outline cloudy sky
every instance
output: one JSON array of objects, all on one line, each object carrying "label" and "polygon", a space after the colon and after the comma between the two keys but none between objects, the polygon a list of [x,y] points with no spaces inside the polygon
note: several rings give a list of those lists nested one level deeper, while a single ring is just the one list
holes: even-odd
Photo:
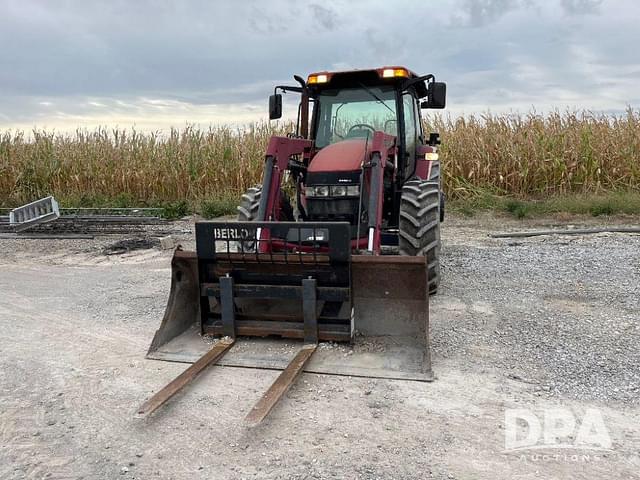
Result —
[{"label": "cloudy sky", "polygon": [[610,112],[621,112],[629,105],[640,108],[640,3],[636,0],[317,0],[199,0],[188,1],[112,0],[108,1],[0,0],[0,128],[29,129],[35,126],[68,130],[99,125],[161,129],[193,123],[204,125],[231,122],[240,124],[266,118],[266,99],[275,83],[287,82],[294,73],[305,75],[312,71],[403,64],[421,74],[432,73],[448,84],[450,114],[578,108]]}]

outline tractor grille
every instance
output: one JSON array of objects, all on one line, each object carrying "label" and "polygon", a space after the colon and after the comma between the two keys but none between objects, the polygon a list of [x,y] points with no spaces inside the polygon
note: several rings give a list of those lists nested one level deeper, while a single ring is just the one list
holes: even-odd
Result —
[{"label": "tractor grille", "polygon": [[346,221],[355,226],[358,213],[358,198],[307,198],[307,214],[312,221]]}]

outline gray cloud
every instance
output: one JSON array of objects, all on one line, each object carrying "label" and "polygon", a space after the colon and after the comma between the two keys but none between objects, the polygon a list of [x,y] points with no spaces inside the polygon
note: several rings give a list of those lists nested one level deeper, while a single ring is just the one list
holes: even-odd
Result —
[{"label": "gray cloud", "polygon": [[354,0],[296,1],[288,0],[228,2],[224,1],[115,0],[110,2],[3,0],[0,27],[0,127],[40,124],[82,124],[135,122],[166,125],[172,122],[239,120],[264,118],[264,103],[274,84],[287,82],[292,75],[327,69],[359,68],[402,63],[420,73],[433,73],[448,83],[450,112],[512,109],[581,107],[596,109],[622,109],[628,104],[638,106],[637,84],[640,80],[640,62],[631,46],[639,43],[640,4],[633,0],[550,0],[434,0],[427,3],[403,0],[397,2]]},{"label": "gray cloud", "polygon": [[311,9],[313,15],[321,26],[330,31],[334,31],[339,23],[339,17],[338,13],[330,8],[320,5],[316,4],[312,4],[308,7]]},{"label": "gray cloud", "polygon": [[524,2],[517,0],[462,0],[459,4],[459,9],[452,15],[452,22],[473,27],[481,27],[492,23],[509,12],[521,6]]},{"label": "gray cloud", "polygon": [[566,13],[574,15],[591,14],[596,13],[599,9],[603,2],[603,0],[561,0],[561,4]]}]

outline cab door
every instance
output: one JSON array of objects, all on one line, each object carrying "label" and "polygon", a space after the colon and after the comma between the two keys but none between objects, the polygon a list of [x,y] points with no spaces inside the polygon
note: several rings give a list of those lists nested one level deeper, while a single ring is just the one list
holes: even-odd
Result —
[{"label": "cab door", "polygon": [[415,170],[416,154],[416,148],[420,132],[420,125],[418,124],[420,117],[417,113],[417,105],[415,97],[412,93],[407,92],[402,95],[403,125],[403,134],[404,152],[401,153],[404,157],[402,167],[402,172],[403,180],[408,180],[413,174]]}]

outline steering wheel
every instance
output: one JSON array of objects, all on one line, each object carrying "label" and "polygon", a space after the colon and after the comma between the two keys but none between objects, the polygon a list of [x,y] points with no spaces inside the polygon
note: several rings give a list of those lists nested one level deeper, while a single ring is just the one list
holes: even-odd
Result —
[{"label": "steering wheel", "polygon": [[355,124],[350,127],[345,137],[349,137],[354,130],[359,129],[367,129],[371,130],[372,133],[375,133],[375,128],[370,125],[361,123],[359,124]]}]

